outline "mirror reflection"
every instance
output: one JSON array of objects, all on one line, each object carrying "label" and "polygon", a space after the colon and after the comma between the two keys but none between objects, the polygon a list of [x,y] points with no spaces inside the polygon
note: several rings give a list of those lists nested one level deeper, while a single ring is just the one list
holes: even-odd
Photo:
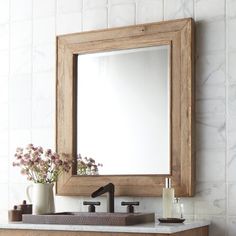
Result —
[{"label": "mirror reflection", "polygon": [[130,49],[107,52],[78,55],[77,72],[77,152],[79,157],[77,165],[78,174],[122,175],[137,175],[170,174],[170,81],[169,77],[170,59],[170,49],[169,45]]}]

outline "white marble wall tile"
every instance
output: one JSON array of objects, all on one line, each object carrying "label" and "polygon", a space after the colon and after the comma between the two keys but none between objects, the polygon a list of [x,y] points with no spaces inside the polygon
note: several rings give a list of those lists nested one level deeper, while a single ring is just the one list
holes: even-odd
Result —
[{"label": "white marble wall tile", "polygon": [[12,50],[18,48],[31,45],[32,43],[32,20],[28,20],[26,21],[19,21],[11,23],[11,30],[10,34],[11,46]]},{"label": "white marble wall tile", "polygon": [[196,87],[196,113],[199,114],[224,114],[225,112],[225,90],[226,90],[224,85],[214,85],[208,86],[210,85],[206,85],[204,86],[200,86]]},{"label": "white marble wall tile", "polygon": [[219,21],[215,21],[209,22],[200,21],[196,22],[196,46],[197,50],[196,51],[197,55],[204,55],[210,52],[218,50],[224,50],[225,48],[225,34],[221,32],[225,32],[225,23],[224,19]]},{"label": "white marble wall tile", "polygon": [[11,208],[15,205],[17,205],[22,204],[23,200],[27,200],[25,201],[29,202],[27,198],[26,191],[27,186],[31,184],[31,182],[27,181],[26,183],[26,181],[23,183],[10,183],[9,186],[9,196],[8,207]]},{"label": "white marble wall tile", "polygon": [[236,227],[236,217],[229,217],[228,221],[227,234],[228,232],[227,236],[235,236],[236,229],[235,231]]},{"label": "white marble wall tile", "polygon": [[73,211],[77,211],[81,212],[82,210],[82,206],[81,201],[82,197],[60,196],[55,196],[55,201],[56,211],[58,212]]},{"label": "white marble wall tile", "polygon": [[32,19],[32,0],[20,0],[22,1],[16,0],[11,0],[10,9],[11,21],[27,20]]},{"label": "white marble wall tile", "polygon": [[40,100],[38,101],[33,101],[32,108],[32,128],[49,128],[54,127],[54,109],[55,107],[52,100]]},{"label": "white marble wall tile", "polygon": [[[10,129],[9,132],[9,164],[11,167],[12,162],[14,159],[14,155],[17,147],[26,147],[27,144],[31,143],[31,131],[28,129]],[[11,174],[10,176],[10,181],[15,182],[13,181],[17,181],[17,179],[11,178]]]},{"label": "white marble wall tile", "polygon": [[230,51],[228,54],[228,79],[229,83],[236,83],[236,68],[235,64],[236,58],[236,52],[234,52]]},{"label": "white marble wall tile", "polygon": [[208,228],[210,228],[209,232],[209,236],[227,236],[226,229],[226,217],[222,216],[214,215],[205,216],[207,215],[196,215],[195,220],[207,220],[211,222],[210,227]]},{"label": "white marble wall tile", "polygon": [[212,86],[213,85],[220,85],[224,83],[225,81],[225,52],[223,51],[221,52],[198,56],[196,59],[196,78],[195,78],[197,87],[198,86],[202,86],[204,89],[204,86],[208,85]]},{"label": "white marble wall tile", "polygon": [[[51,127],[49,128],[37,128],[39,129],[34,128],[31,130],[32,136],[32,143],[36,145],[37,146],[41,146],[45,148],[50,148],[54,150],[55,150],[55,130]],[[54,124],[53,127],[55,126]]]},{"label": "white marble wall tile", "polygon": [[233,19],[231,18],[236,18],[236,1],[234,0],[226,0],[227,8],[227,14],[228,18]]},{"label": "white marble wall tile", "polygon": [[[12,50],[11,49],[10,58],[11,58],[10,63],[10,72],[12,76],[25,74],[29,74],[31,73],[32,65],[32,50],[30,46],[26,46],[28,47],[23,47]],[[8,62],[7,63],[8,65]]]},{"label": "white marble wall tile", "polygon": [[136,11],[135,4],[130,3],[130,4],[111,5],[109,7],[109,27],[116,27],[130,25],[134,25],[135,23],[135,15]]},{"label": "white marble wall tile", "polygon": [[193,17],[194,11],[194,0],[165,0],[164,3],[164,16],[165,20],[182,18]]},{"label": "white marble wall tile", "polygon": [[0,63],[1,67],[0,70],[0,74],[1,78],[3,76],[8,76],[9,70],[9,50],[3,50],[1,51],[0,52]]},{"label": "white marble wall tile", "polygon": [[8,50],[9,48],[9,24],[0,24],[0,50]]},{"label": "white marble wall tile", "polygon": [[221,114],[225,113],[225,99],[205,99],[207,100],[202,99],[198,99],[196,102],[196,110],[197,114]]},{"label": "white marble wall tile", "polygon": [[4,131],[8,129],[9,122],[9,118],[8,120],[9,116],[8,117],[9,106],[8,108],[9,104],[7,103],[0,103],[1,114],[0,117],[0,131]]},{"label": "white marble wall tile", "polygon": [[30,100],[21,100],[17,101],[11,102],[11,105],[9,107],[9,124],[10,128],[15,129],[29,129],[31,126],[31,104]]},{"label": "white marble wall tile", "polygon": [[187,221],[194,221],[194,215],[186,215],[185,213],[184,217],[186,220]]},{"label": "white marble wall tile", "polygon": [[235,182],[233,183],[228,184],[228,194],[227,192],[228,200],[228,215],[231,216],[236,216],[236,200],[235,202],[236,197],[236,179],[234,180]]},{"label": "white marble wall tile", "polygon": [[[236,124],[235,126],[236,122],[236,116],[228,116],[227,123],[228,127],[227,146],[228,150],[232,152],[232,154],[235,150],[236,152]],[[230,158],[229,159],[230,161]]]},{"label": "white marble wall tile", "polygon": [[82,31],[82,16],[81,12],[79,12],[77,13],[63,14],[57,15],[56,30],[57,35],[67,34],[70,33],[74,33]]},{"label": "white marble wall tile", "polygon": [[235,51],[236,47],[236,43],[235,45],[236,37],[236,30],[235,32],[236,24],[236,18],[234,18],[228,21],[228,43],[229,53],[233,48]]},{"label": "white marble wall tile", "polygon": [[219,150],[215,149],[216,150],[205,150],[197,151],[196,156],[196,180],[199,182],[224,182],[225,180],[225,162],[226,154],[224,148],[223,150]]},{"label": "white marble wall tile", "polygon": [[0,221],[2,222],[6,222],[8,219],[8,211],[6,210],[0,210]]},{"label": "white marble wall tile", "polygon": [[228,152],[227,163],[227,178],[228,176],[227,180],[230,182],[232,182],[236,181],[236,170],[235,172],[236,166],[236,146],[235,141],[234,139],[234,144]]},{"label": "white marble wall tile", "polygon": [[209,21],[210,20],[221,20],[224,18],[225,14],[225,0],[196,0],[195,2],[196,16],[196,20],[198,21],[205,20]]},{"label": "white marble wall tile", "polygon": [[58,0],[33,0],[33,16],[34,18],[49,17],[55,16],[56,8],[56,1]]},{"label": "white marble wall tile", "polygon": [[194,212],[196,216],[201,215],[224,215],[226,211],[226,190],[225,183],[223,182],[221,183],[197,183],[196,188],[196,192],[194,204]]},{"label": "white marble wall tile", "polygon": [[183,214],[184,218],[193,220],[194,218],[193,219],[194,215],[194,198],[190,198],[186,197],[184,198],[180,198],[180,202],[183,203]]},{"label": "white marble wall tile", "polygon": [[8,82],[8,77],[4,76],[2,77],[0,77],[0,87],[2,91],[0,93],[0,104],[3,103],[9,102],[8,101],[8,84],[9,80]]},{"label": "white marble wall tile", "polygon": [[88,9],[83,12],[83,31],[87,31],[91,30],[107,28],[108,16],[108,12],[107,8],[95,8],[91,9]]},{"label": "white marble wall tile", "polygon": [[35,100],[53,100],[54,102],[56,94],[55,93],[56,88],[55,87],[55,71],[50,71],[46,72],[33,74],[32,79],[32,99]]},{"label": "white marble wall tile", "polygon": [[162,21],[164,16],[163,15],[163,1],[161,0],[152,0],[148,1],[144,0],[137,0],[137,13],[136,20],[137,18],[137,23],[142,24],[140,23],[145,23]]},{"label": "white marble wall tile", "polygon": [[230,84],[228,87],[228,112],[230,116],[236,116],[236,84]]},{"label": "white marble wall tile", "polygon": [[7,212],[8,208],[8,184],[6,183],[2,183],[0,184],[1,192],[1,197],[0,206],[0,210],[3,211]]},{"label": "white marble wall tile", "polygon": [[9,80],[9,101],[12,102],[25,101],[25,100],[29,101],[31,98],[31,92],[32,94],[31,87],[31,75],[29,74],[23,74],[25,75],[21,75],[11,76]]},{"label": "white marble wall tile", "polygon": [[8,159],[6,156],[5,158],[1,158],[0,161],[1,161],[0,170],[0,184],[3,183],[8,183]]},{"label": "white marble wall tile", "polygon": [[34,20],[33,25],[33,45],[36,46],[42,44],[46,44],[50,43],[54,44],[56,43],[55,30],[56,32],[55,23],[55,19],[54,17],[51,17],[47,18],[43,18]]},{"label": "white marble wall tile", "polygon": [[33,48],[33,73],[38,73],[51,71],[55,70],[55,66],[56,50],[56,45],[54,44],[42,44]]},{"label": "white marble wall tile", "polygon": [[[3,158],[7,157],[8,155],[9,142],[9,138],[8,129],[0,129],[0,148],[1,146],[0,153],[0,159]],[[1,108],[1,104],[0,106]]]},{"label": "white marble wall tile", "polygon": [[[82,10],[83,4],[83,0],[70,0],[68,3],[68,0],[57,0],[57,12],[60,14],[76,12],[81,12]],[[70,22],[73,23],[75,22]]]},{"label": "white marble wall tile", "polygon": [[91,0],[84,0],[83,3],[83,8],[85,9],[89,8],[102,7],[107,7],[108,3],[108,0],[95,0],[97,1]]},{"label": "white marble wall tile", "polygon": [[135,197],[134,196],[133,201],[137,201],[140,202],[140,205],[136,207],[135,206],[136,211],[141,212],[152,212],[156,213],[157,216],[161,217],[162,215],[162,199],[160,198],[155,197],[151,197],[145,198],[145,202],[142,197]]},{"label": "white marble wall tile", "polygon": [[225,148],[225,116],[223,115],[215,115],[209,116],[203,115],[201,116],[197,116],[196,119],[196,150],[207,149],[221,149]]},{"label": "white marble wall tile", "polygon": [[[130,3],[134,3],[138,0],[108,0],[108,4],[112,5],[115,4],[125,4]],[[151,0],[146,0],[147,2]]]},{"label": "white marble wall tile", "polygon": [[9,17],[10,19],[9,14],[10,4],[10,0],[1,0],[0,3],[0,24],[7,24],[5,23],[9,22]]}]

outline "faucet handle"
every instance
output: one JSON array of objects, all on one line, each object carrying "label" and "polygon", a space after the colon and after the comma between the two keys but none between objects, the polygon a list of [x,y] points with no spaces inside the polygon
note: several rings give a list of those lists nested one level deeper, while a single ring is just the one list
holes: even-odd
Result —
[{"label": "faucet handle", "polygon": [[97,202],[87,201],[83,201],[83,205],[88,205],[89,207],[88,208],[88,212],[95,212],[95,206],[98,206],[102,204],[98,201]]},{"label": "faucet handle", "polygon": [[127,213],[134,213],[134,206],[138,206],[139,204],[139,202],[138,201],[134,202],[128,202],[122,201],[121,204],[123,206],[127,206]]}]

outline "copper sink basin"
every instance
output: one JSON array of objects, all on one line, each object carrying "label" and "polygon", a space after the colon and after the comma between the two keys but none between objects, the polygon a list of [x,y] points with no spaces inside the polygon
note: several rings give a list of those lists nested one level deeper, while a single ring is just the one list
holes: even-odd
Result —
[{"label": "copper sink basin", "polygon": [[40,224],[52,224],[73,225],[106,225],[121,226],[132,225],[150,222],[154,222],[154,213],[112,213],[98,212],[94,213],[78,212],[61,212],[57,213],[41,215],[31,215],[25,214],[22,219],[23,223]]}]

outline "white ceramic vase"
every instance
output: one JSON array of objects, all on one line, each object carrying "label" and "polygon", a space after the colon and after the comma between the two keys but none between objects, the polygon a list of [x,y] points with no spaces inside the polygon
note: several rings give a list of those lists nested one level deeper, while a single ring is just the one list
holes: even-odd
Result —
[{"label": "white ceramic vase", "polygon": [[53,213],[55,212],[55,208],[53,191],[53,187],[54,185],[50,183],[35,183],[33,184],[28,186],[26,190],[26,193],[29,201],[32,203],[33,207],[33,214],[37,215],[40,214],[44,214]]}]

